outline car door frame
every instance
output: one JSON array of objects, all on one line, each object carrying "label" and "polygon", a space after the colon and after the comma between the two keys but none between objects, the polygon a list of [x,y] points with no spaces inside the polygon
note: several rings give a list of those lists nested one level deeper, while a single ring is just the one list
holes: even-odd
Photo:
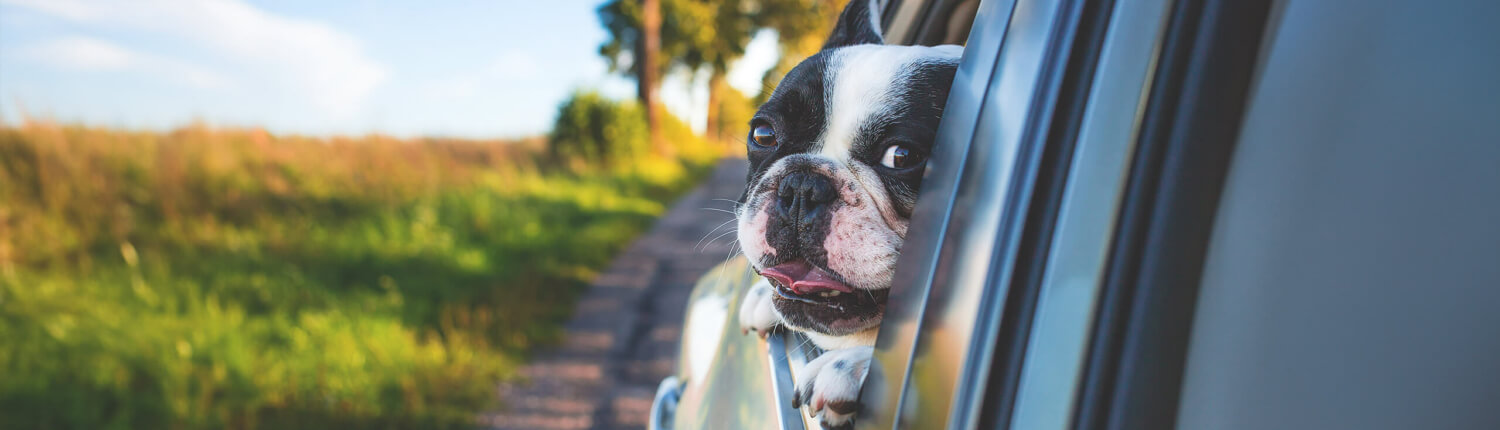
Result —
[{"label": "car door frame", "polygon": [[[977,17],[939,135],[896,277],[876,353],[877,368],[886,384],[867,384],[862,395],[875,401],[860,428],[1035,428],[1034,422],[1048,422],[1047,428],[1167,428],[1174,422],[1182,363],[1202,259],[1270,8],[1270,1],[1148,1],[1167,14],[1130,17],[1137,39],[1147,33],[1146,79],[1128,83],[1115,100],[1091,100],[1091,84],[1110,29],[1135,0],[981,2],[979,17],[1009,12],[1003,26]],[[1048,302],[1041,316],[1059,312],[1078,320],[1060,337],[1054,328],[1037,324],[1038,302],[1047,290],[1055,235],[1068,184],[1084,171],[1070,171],[1087,108],[1093,103],[1131,102],[1129,133],[1113,141],[1112,151],[1129,153],[1105,160],[1128,173],[1113,181],[1096,179],[1097,185],[1113,190],[1093,196],[1116,205],[1085,222],[1111,224],[1103,235],[1088,238],[1107,250],[1089,270],[1095,281],[1068,300]],[[1030,370],[1046,360],[1037,351],[1060,354],[1074,366],[1038,373]],[[1037,392],[1063,406],[1032,400],[1048,419],[1030,422],[1023,405]],[[1026,392],[1024,379],[1049,372],[1054,378],[1036,380]],[[1063,349],[1043,349],[1047,342],[1073,342]]]}]

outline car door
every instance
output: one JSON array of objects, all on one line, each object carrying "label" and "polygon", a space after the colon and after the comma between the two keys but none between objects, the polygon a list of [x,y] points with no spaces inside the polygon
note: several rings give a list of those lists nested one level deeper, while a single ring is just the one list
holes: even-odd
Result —
[{"label": "car door", "polygon": [[[864,398],[878,400],[859,428],[1167,429],[1171,428],[1497,428],[1500,417],[1487,403],[1497,395],[1500,285],[1500,150],[1497,30],[1500,9],[1494,2],[1325,2],[1177,0],[1014,1],[1006,26],[975,28],[971,49],[996,30],[994,66],[964,65],[950,106],[973,106],[974,116],[946,116],[901,261],[876,353],[886,384],[865,386]],[[984,2],[980,14],[1002,2]]]},{"label": "car door", "polygon": [[[1168,20],[1168,1],[1094,1],[1018,0],[982,2],[979,14],[999,13],[1006,24],[973,29],[970,50],[983,46],[997,54],[989,62],[962,65],[948,108],[963,107],[964,116],[944,115],[938,154],[934,154],[897,274],[875,355],[887,384],[865,386],[864,398],[880,400],[859,428],[984,428],[1018,420],[1025,429],[1068,420],[1070,394],[1082,365],[1108,253],[1127,188],[1127,171],[1135,160],[1136,140],[1149,99]],[[1022,415],[1012,413],[1021,395],[1028,401]],[[1031,348],[1028,340],[1041,337],[1051,341]]]}]

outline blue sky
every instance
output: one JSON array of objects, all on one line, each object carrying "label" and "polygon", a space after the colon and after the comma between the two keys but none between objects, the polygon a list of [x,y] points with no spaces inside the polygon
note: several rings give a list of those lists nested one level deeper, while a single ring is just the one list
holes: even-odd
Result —
[{"label": "blue sky", "polygon": [[[200,119],[214,125],[263,126],[276,132],[311,134],[362,134],[375,132],[407,136],[509,137],[540,134],[549,128],[558,104],[575,88],[595,88],[620,99],[633,96],[633,82],[609,75],[596,49],[607,38],[594,13],[601,0],[492,1],[118,0],[0,0],[0,118],[14,125],[23,114],[69,122],[136,128],[167,129]],[[746,92],[758,91],[760,74],[776,60],[774,35],[758,36],[742,64],[730,73],[730,84]],[[663,98],[674,112],[699,122],[706,97],[701,80],[679,75],[663,84]]]}]

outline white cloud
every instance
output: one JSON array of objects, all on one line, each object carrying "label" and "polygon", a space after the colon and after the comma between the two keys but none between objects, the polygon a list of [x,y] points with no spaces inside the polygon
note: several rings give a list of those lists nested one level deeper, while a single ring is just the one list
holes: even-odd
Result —
[{"label": "white cloud", "polygon": [[[338,114],[348,114],[358,110],[365,97],[387,76],[384,68],[364,56],[358,40],[325,24],[311,20],[273,15],[237,0],[1,0],[0,1],[72,21],[140,30],[172,35],[197,44],[270,75],[296,93],[303,94],[317,107]],[[110,61],[108,49],[90,53],[99,61]]]},{"label": "white cloud", "polygon": [[129,68],[138,61],[136,54],[116,45],[94,39],[75,37],[76,38],[61,39],[35,46],[28,51],[31,56],[60,66],[77,69],[112,70],[121,70]]},{"label": "white cloud", "polygon": [[61,0],[4,0],[0,2],[29,8],[52,15],[76,21],[92,20],[98,18],[101,12],[98,8],[81,1]]},{"label": "white cloud", "polygon": [[27,56],[62,68],[92,71],[121,72],[138,72],[179,82],[201,89],[224,88],[230,86],[230,80],[214,72],[193,63],[136,52],[105,41],[83,37],[70,37],[38,44],[25,50]]}]

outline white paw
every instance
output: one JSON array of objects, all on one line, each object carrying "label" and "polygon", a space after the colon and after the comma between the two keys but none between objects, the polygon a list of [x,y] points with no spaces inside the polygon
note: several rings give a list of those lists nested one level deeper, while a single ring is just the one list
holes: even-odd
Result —
[{"label": "white paw", "polygon": [[769,330],[780,324],[781,318],[775,309],[772,299],[774,295],[771,284],[766,280],[762,279],[750,288],[741,304],[739,312],[739,322],[743,334],[753,331],[763,338],[767,335]]},{"label": "white paw", "polygon": [[810,414],[819,420],[825,429],[852,428],[853,420],[860,408],[859,397],[861,386],[869,372],[874,347],[863,346],[828,351],[803,366],[796,374],[799,379],[793,398],[793,407],[807,406]]}]

